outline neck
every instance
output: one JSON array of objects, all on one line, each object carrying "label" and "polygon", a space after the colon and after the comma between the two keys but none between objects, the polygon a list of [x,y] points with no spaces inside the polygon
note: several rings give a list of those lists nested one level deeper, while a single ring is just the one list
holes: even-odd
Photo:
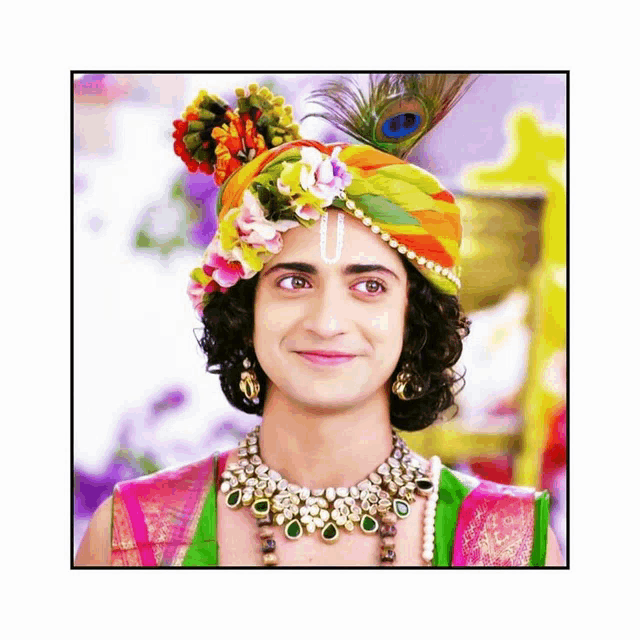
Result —
[{"label": "neck", "polygon": [[290,482],[312,489],[346,487],[354,485],[364,479],[390,455],[393,445],[389,409],[388,393],[383,389],[367,402],[334,410],[323,406],[299,405],[271,386],[267,391],[260,433],[260,450],[263,461],[271,468],[279,472]]}]

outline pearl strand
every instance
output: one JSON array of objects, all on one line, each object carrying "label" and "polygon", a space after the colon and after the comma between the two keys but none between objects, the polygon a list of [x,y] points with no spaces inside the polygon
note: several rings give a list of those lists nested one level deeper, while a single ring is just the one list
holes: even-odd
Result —
[{"label": "pearl strand", "polygon": [[427,499],[425,507],[424,526],[423,552],[422,556],[426,563],[431,567],[434,554],[435,526],[435,514],[439,491],[440,471],[441,473],[442,464],[438,456],[432,456],[430,460],[433,486],[433,490]]},{"label": "pearl strand", "polygon": [[382,231],[378,225],[374,224],[372,218],[365,215],[361,209],[358,209],[354,201],[346,199],[345,204],[346,208],[353,212],[354,216],[362,221],[365,226],[369,227],[372,232],[378,235],[384,242],[388,243],[390,247],[395,249],[400,253],[404,255],[410,260],[414,261],[419,265],[426,268],[435,273],[445,277],[455,284],[459,289],[461,286],[461,281],[452,269],[444,267],[431,260],[427,260],[424,256],[418,256],[414,251],[410,250],[404,245],[400,244],[387,233]]}]

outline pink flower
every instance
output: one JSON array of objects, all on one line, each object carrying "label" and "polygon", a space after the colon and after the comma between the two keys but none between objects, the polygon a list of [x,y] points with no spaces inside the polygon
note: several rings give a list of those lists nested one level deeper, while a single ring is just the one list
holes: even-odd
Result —
[{"label": "pink flower", "polygon": [[306,220],[313,220],[317,221],[320,217],[320,213],[313,206],[309,205],[296,205],[295,210],[295,214],[300,218]]},{"label": "pink flower", "polygon": [[218,283],[222,287],[232,287],[240,278],[247,279],[255,275],[258,271],[251,269],[244,258],[241,247],[235,246],[228,252],[223,251],[220,245],[217,233],[205,254],[203,271]]},{"label": "pink flower", "polygon": [[263,247],[273,254],[281,252],[283,244],[281,232],[299,226],[299,222],[285,219],[275,222],[270,221],[265,218],[263,210],[259,202],[247,188],[243,196],[243,204],[239,214],[234,221],[241,241],[254,248]]},{"label": "pink flower", "polygon": [[201,316],[203,311],[203,300],[205,291],[205,287],[203,284],[192,279],[190,279],[189,282],[187,292],[190,299],[194,308]]}]

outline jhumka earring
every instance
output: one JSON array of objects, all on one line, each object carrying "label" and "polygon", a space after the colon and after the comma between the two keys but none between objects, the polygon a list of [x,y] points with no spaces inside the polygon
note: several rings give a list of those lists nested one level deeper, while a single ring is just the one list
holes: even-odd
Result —
[{"label": "jhumka earring", "polygon": [[[424,382],[413,370],[410,364],[406,362],[398,374],[391,390],[402,400],[413,400],[421,397],[425,395],[424,386]],[[407,386],[412,388],[413,393],[406,393]]]},{"label": "jhumka earring", "polygon": [[256,373],[251,367],[251,361],[246,357],[243,362],[243,365],[245,369],[241,374],[241,378],[239,384],[240,388],[248,400],[251,400],[254,404],[258,404],[259,400],[258,396],[260,391],[260,385]]}]

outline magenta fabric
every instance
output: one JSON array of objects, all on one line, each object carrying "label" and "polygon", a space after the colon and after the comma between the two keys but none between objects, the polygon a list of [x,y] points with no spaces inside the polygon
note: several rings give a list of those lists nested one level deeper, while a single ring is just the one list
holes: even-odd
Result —
[{"label": "magenta fabric", "polygon": [[535,519],[535,490],[483,481],[467,495],[460,506],[453,549],[452,566],[528,566],[533,548]]},{"label": "magenta fabric", "polygon": [[143,513],[138,498],[137,486],[133,483],[127,485],[123,485],[120,490],[120,496],[128,513],[133,534],[140,554],[140,558],[143,566],[157,566],[155,556],[151,545],[149,539],[147,527]]},{"label": "magenta fabric", "polygon": [[166,469],[144,477],[119,483],[114,489],[113,496],[112,551],[111,560],[113,566],[179,566],[189,546],[192,542],[202,510],[213,484],[213,472],[212,455],[205,459],[175,468]]}]

